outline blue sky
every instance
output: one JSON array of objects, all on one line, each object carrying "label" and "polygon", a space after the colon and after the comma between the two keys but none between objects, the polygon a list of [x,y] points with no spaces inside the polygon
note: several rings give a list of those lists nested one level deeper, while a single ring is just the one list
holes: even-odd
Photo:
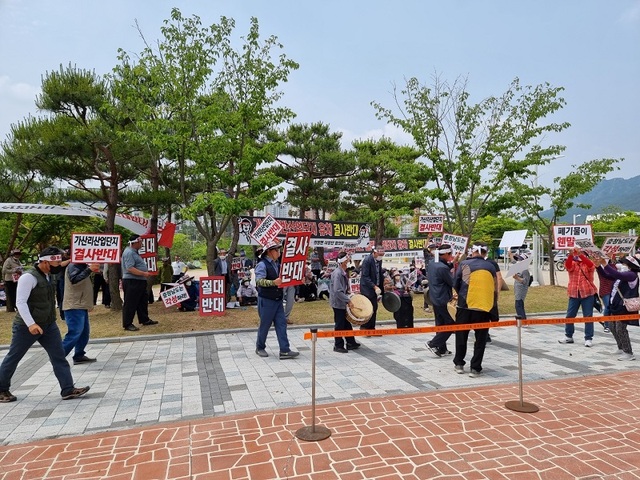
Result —
[{"label": "blue sky", "polygon": [[466,76],[473,101],[503,93],[516,76],[527,86],[545,82],[564,87],[568,104],[553,120],[570,122],[572,126],[560,135],[542,141],[566,145],[565,157],[540,170],[540,183],[550,183],[555,176],[568,173],[572,165],[598,158],[626,158],[619,171],[608,176],[629,178],[640,174],[640,0],[452,0],[448,1],[420,0],[325,0],[319,3],[301,0],[112,0],[104,3],[91,0],[0,0],[0,138],[5,139],[11,124],[35,112],[34,101],[44,73],[70,63],[105,74],[115,66],[118,47],[136,54],[144,47],[133,24],[137,19],[147,40],[159,39],[162,21],[169,18],[171,7],[179,7],[184,16],[199,15],[205,25],[217,22],[222,15],[236,19],[238,34],[246,33],[250,16],[258,17],[262,36],[276,35],[283,44],[285,53],[301,65],[284,86],[283,102],[297,113],[296,123],[321,121],[342,132],[346,146],[355,138],[387,136],[406,144],[411,138],[375,118],[371,100],[392,107],[392,84],[402,85],[404,79],[415,76],[428,85],[435,74],[449,81]]}]

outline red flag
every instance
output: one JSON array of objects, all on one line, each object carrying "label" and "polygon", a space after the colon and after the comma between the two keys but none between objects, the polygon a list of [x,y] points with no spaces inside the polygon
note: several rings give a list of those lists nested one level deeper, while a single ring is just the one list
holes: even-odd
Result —
[{"label": "red flag", "polygon": [[176,223],[166,222],[163,229],[162,229],[158,243],[158,246],[169,248],[172,248],[176,227]]}]

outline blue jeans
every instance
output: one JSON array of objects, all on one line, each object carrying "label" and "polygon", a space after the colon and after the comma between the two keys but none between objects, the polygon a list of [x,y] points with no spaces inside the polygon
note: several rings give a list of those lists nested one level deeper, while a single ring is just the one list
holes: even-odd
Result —
[{"label": "blue jeans", "polygon": [[256,348],[260,350],[266,348],[266,341],[268,333],[272,324],[274,324],[279,347],[281,353],[286,353],[290,351],[290,347],[287,335],[287,326],[282,299],[278,300],[272,300],[258,296],[258,310],[260,318],[260,323],[258,329]]},{"label": "blue jeans", "polygon": [[81,309],[64,310],[65,316],[64,318],[68,328],[68,331],[63,340],[63,345],[65,356],[75,347],[73,358],[76,359],[84,356],[86,352],[84,350],[88,343],[90,334],[90,328],[88,311]]},{"label": "blue jeans", "polygon": [[527,317],[526,316],[524,300],[515,300],[515,305],[516,315],[520,317],[522,319],[526,319]]},{"label": "blue jeans", "polygon": [[8,352],[0,366],[0,391],[9,391],[11,384],[11,379],[19,363],[32,345],[38,341],[48,354],[55,375],[61,387],[61,395],[63,396],[71,392],[74,387],[71,371],[63,350],[60,331],[56,323],[42,327],[43,335],[32,335],[24,322],[13,323],[11,344]]},{"label": "blue jeans", "polygon": [[[592,295],[584,298],[576,298],[570,297],[569,300],[566,318],[576,318],[578,310],[581,307],[583,317],[593,317],[593,312],[594,300]],[[584,340],[593,340],[594,329],[593,322],[585,322],[584,333]],[[572,338],[575,330],[575,323],[569,323],[565,325],[565,335],[570,338]]]}]

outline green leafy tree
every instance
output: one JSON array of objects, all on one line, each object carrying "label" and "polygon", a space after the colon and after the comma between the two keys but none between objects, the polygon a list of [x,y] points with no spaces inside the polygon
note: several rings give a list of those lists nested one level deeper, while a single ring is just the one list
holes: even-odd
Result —
[{"label": "green leafy tree", "polygon": [[[36,105],[46,115],[38,118],[31,117],[11,127],[10,138],[3,144],[5,154],[21,173],[38,172],[43,178],[67,182],[97,202],[104,203],[106,212],[105,232],[114,232],[115,216],[119,206],[120,194],[131,183],[139,178],[139,172],[147,167],[148,159],[143,148],[121,133],[131,126],[119,122],[109,112],[114,110],[106,107],[112,100],[108,86],[104,80],[93,72],[69,66],[65,68],[61,66],[60,70],[47,73],[42,81],[42,93],[36,100]],[[114,309],[121,308],[116,270],[110,269],[110,280]]]},{"label": "green leafy tree", "polygon": [[[173,9],[162,30],[163,37],[155,49],[147,46],[135,63],[126,53],[121,52],[121,65],[115,73],[137,87],[127,90],[126,98],[136,106],[136,128],[152,139],[153,148],[162,153],[161,157],[174,164],[179,186],[182,216],[193,221],[207,243],[207,269],[212,272],[218,243],[229,226],[233,229],[232,254],[238,241],[237,216],[245,212],[262,208],[274,199],[282,180],[266,167],[274,162],[282,145],[268,140],[266,133],[293,117],[293,112],[280,105],[281,96],[278,87],[298,65],[281,53],[274,59],[275,52],[283,48],[274,36],[261,41],[257,19],[252,18],[250,28],[239,50],[235,49],[231,37],[236,23],[223,16],[219,23],[203,28],[199,17],[184,18],[178,9]],[[148,110],[143,110],[146,101]]]},{"label": "green leafy tree", "polygon": [[472,241],[482,241],[487,243],[491,248],[494,253],[499,246],[500,241],[505,231],[522,230],[527,228],[525,225],[512,217],[504,215],[498,216],[488,215],[478,219],[474,229]]},{"label": "green leafy tree", "polygon": [[331,213],[336,211],[339,205],[340,193],[345,187],[345,179],[353,173],[354,164],[352,156],[345,154],[340,147],[341,132],[331,133],[328,125],[321,123],[310,124],[293,124],[286,131],[272,135],[273,140],[283,143],[283,149],[277,160],[278,164],[273,167],[275,173],[291,186],[287,193],[287,202],[299,210],[299,218],[305,218],[306,212],[314,212],[314,218],[324,219],[327,212]]},{"label": "green leafy tree", "polygon": [[[618,168],[617,164],[622,159],[601,159],[588,161],[580,165],[573,165],[570,173],[564,177],[554,177],[553,187],[541,186],[534,180],[533,184],[528,184],[517,178],[512,178],[510,182],[514,193],[511,198],[512,204],[516,211],[524,215],[533,229],[545,239],[549,258],[553,258],[552,252],[553,246],[553,226],[573,207],[588,209],[591,205],[581,204],[575,204],[575,199],[579,196],[589,192],[610,172]],[[550,272],[551,284],[555,286],[554,263],[550,261]],[[543,216],[543,205],[550,202],[551,216]]]},{"label": "green leafy tree", "polygon": [[429,167],[429,177],[435,184],[427,192],[428,196],[438,202],[445,217],[445,230],[471,236],[477,219],[489,214],[495,215],[509,206],[508,183],[511,178],[523,176],[535,165],[545,164],[563,149],[559,146],[540,147],[539,141],[551,132],[560,132],[568,127],[568,123],[545,122],[546,117],[554,113],[564,106],[565,102],[559,95],[562,90],[547,84],[524,88],[516,78],[502,95],[489,97],[476,104],[471,103],[466,81],[458,79],[450,85],[436,77],[432,86],[423,85],[417,78],[410,78],[400,91],[394,90],[393,97],[396,108],[386,108],[377,102],[373,102],[378,118],[386,120],[410,134]]},{"label": "green leafy tree", "polygon": [[375,236],[375,242],[379,243],[385,234],[386,225],[395,218],[413,214],[413,210],[423,205],[425,201],[423,186],[429,178],[428,168],[417,160],[421,153],[410,147],[397,145],[387,138],[376,140],[359,140],[353,142],[353,152],[356,163],[355,173],[350,179],[351,188],[344,193],[344,201],[342,209],[349,214],[352,219],[371,223]]}]

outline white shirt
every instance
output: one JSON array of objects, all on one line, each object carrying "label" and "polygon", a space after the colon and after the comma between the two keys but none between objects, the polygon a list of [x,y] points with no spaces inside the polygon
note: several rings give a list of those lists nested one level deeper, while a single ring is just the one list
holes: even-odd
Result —
[{"label": "white shirt", "polygon": [[183,271],[183,270],[186,265],[181,261],[176,261],[172,262],[173,275],[180,275]]},{"label": "white shirt", "polygon": [[[25,324],[29,327],[36,323],[31,314],[27,302],[33,289],[37,286],[37,278],[32,273],[28,272],[23,274],[18,281],[16,293],[16,307]],[[45,274],[48,280],[50,275]]]}]

